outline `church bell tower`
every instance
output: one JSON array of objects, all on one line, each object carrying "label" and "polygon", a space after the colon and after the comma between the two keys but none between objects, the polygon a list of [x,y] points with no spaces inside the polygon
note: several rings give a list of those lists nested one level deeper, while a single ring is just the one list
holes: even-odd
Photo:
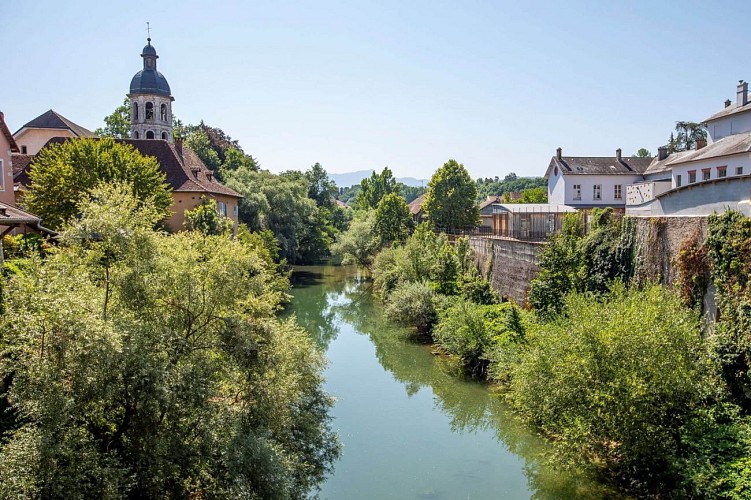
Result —
[{"label": "church bell tower", "polygon": [[174,100],[167,80],[157,69],[157,62],[158,56],[155,49],[151,44],[151,38],[149,37],[141,55],[143,62],[143,69],[135,74],[131,82],[128,97],[130,101],[130,116],[131,120],[130,135],[132,139],[155,139],[173,142],[172,116],[171,105]]}]

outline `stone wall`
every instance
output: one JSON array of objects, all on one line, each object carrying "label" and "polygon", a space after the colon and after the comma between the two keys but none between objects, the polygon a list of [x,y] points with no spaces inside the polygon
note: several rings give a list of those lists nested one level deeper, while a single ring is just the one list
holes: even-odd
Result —
[{"label": "stone wall", "polygon": [[[635,225],[636,254],[635,279],[638,283],[658,282],[671,285],[677,278],[676,259],[683,243],[692,238],[705,239],[707,234],[707,217],[634,217]],[[476,265],[482,274],[502,296],[521,305],[525,305],[531,281],[539,272],[538,257],[545,243],[534,243],[508,239],[494,239],[482,237],[470,237],[470,245],[474,252]]]},{"label": "stone wall", "polygon": [[503,297],[519,304],[525,304],[531,280],[538,274],[538,255],[545,244],[506,239],[494,239],[479,237],[470,237],[470,245],[474,252],[476,265],[482,274]]}]

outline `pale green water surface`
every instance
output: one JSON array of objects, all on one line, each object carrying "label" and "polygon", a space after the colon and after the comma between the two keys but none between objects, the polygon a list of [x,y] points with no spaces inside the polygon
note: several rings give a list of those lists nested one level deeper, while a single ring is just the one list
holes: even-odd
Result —
[{"label": "pale green water surface", "polygon": [[333,425],[343,444],[343,451],[334,472],[322,486],[320,497],[326,499],[446,499],[598,498],[605,494],[597,484],[546,468],[539,457],[546,451],[545,444],[517,422],[502,403],[486,386],[451,374],[450,362],[432,354],[430,347],[411,340],[407,330],[395,326],[384,319],[381,307],[370,294],[371,283],[358,277],[353,268],[328,266],[296,268],[293,278],[293,299],[290,311],[315,339],[329,359],[326,391],[336,397]]}]

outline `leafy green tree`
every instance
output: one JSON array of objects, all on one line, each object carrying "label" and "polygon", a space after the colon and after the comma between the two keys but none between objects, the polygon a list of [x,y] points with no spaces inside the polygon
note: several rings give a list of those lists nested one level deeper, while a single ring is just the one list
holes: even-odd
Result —
[{"label": "leafy green tree", "polygon": [[185,226],[187,230],[198,231],[207,235],[221,235],[228,234],[233,230],[234,223],[230,218],[220,215],[217,207],[216,200],[204,197],[199,205],[195,209],[185,211]]},{"label": "leafy green tree", "polygon": [[405,241],[408,236],[413,226],[413,221],[407,205],[402,197],[396,193],[390,193],[382,198],[375,211],[375,225],[374,229],[383,244],[388,244],[396,242],[400,243]]},{"label": "leafy green tree", "polygon": [[370,178],[361,180],[360,189],[357,195],[356,202],[357,207],[364,210],[375,209],[383,197],[398,190],[397,183],[390,169],[386,166],[380,174],[373,172]]},{"label": "leafy green tree", "polygon": [[409,326],[415,326],[418,333],[424,334],[429,332],[431,327],[437,319],[437,313],[433,302],[434,292],[430,284],[426,282],[405,282],[395,288],[387,300],[385,312],[387,317],[393,321]]},{"label": "leafy green tree", "polygon": [[520,204],[525,203],[529,204],[540,203],[548,203],[548,194],[547,187],[538,187],[534,188],[525,189],[520,192],[521,196],[515,200],[510,199],[510,193],[504,194],[504,203],[516,203]]},{"label": "leafy green tree", "polygon": [[651,152],[648,149],[644,148],[640,148],[636,153],[634,156],[640,158],[647,158],[652,156]]},{"label": "leafy green tree", "polygon": [[335,198],[337,190],[334,182],[330,180],[326,171],[319,163],[315,163],[309,170],[303,174],[308,183],[308,197],[314,200],[319,207],[323,206],[333,210],[335,207]]},{"label": "leafy green tree", "polygon": [[83,498],[303,498],[323,479],[340,451],[330,427],[328,412],[332,401],[322,390],[323,359],[305,332],[290,322],[274,318],[283,297],[274,268],[254,248],[238,240],[190,232],[168,235],[152,231],[150,218],[160,210],[131,197],[122,186],[110,191],[98,189],[80,205],[82,216],[63,233],[64,247],[8,281],[7,314],[0,317],[0,379],[11,379],[6,395],[16,418],[0,442],[0,497]]},{"label": "leafy green tree", "polygon": [[672,132],[668,146],[669,152],[675,152],[686,151],[694,149],[698,140],[706,139],[707,136],[706,123],[701,123],[686,121],[677,121],[675,125],[675,137]]},{"label": "leafy green tree", "polygon": [[429,183],[425,200],[422,205],[427,217],[439,229],[451,232],[474,227],[480,222],[479,210],[476,204],[477,192],[475,184],[464,166],[453,160],[449,160],[433,175]]},{"label": "leafy green tree", "polygon": [[707,376],[712,371],[705,358],[696,314],[684,308],[678,296],[657,286],[628,291],[621,284],[602,302],[587,294],[570,294],[566,300],[566,315],[548,323],[530,324],[528,333],[529,347],[523,350],[511,374],[508,398],[522,418],[550,436],[561,458],[575,464],[585,463],[612,477],[628,477],[633,485],[645,485],[649,488],[663,488],[676,480],[672,466],[680,446],[680,428],[703,401],[709,387]]},{"label": "leafy green tree", "polygon": [[210,140],[206,132],[200,129],[190,132],[185,139],[185,144],[196,153],[207,167],[214,172],[218,172],[222,164],[222,160],[217,151],[213,148]]},{"label": "leafy green tree", "polygon": [[122,105],[117,107],[113,113],[104,118],[105,126],[102,128],[97,128],[94,132],[98,137],[126,138],[130,138],[130,102],[126,96]]},{"label": "leafy green tree", "polygon": [[99,183],[124,182],[131,186],[133,194],[142,201],[151,201],[164,215],[173,202],[169,188],[156,160],[152,157],[144,157],[130,145],[117,143],[112,138],[96,139],[84,138],[70,140],[43,148],[32,165],[29,175],[31,182],[25,198],[25,205],[32,212],[43,218],[45,225],[54,229],[62,228],[63,223],[79,213],[79,204]]},{"label": "leafy green tree", "polygon": [[370,268],[377,253],[381,247],[380,241],[375,229],[376,221],[374,211],[369,211],[355,217],[347,230],[339,234],[335,242],[331,247],[332,254],[342,257],[344,264],[355,264],[362,267]]}]

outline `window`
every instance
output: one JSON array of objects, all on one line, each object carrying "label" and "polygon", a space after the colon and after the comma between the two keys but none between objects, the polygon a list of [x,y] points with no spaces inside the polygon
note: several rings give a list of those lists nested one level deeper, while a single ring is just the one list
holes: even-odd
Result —
[{"label": "window", "polygon": [[222,202],[218,202],[218,211],[220,215],[226,217],[227,215],[227,208],[226,203]]},{"label": "window", "polygon": [[137,130],[135,133],[135,138],[138,139],[139,139],[140,135],[139,137],[139,133]]},{"label": "window", "polygon": [[154,116],[154,106],[152,102],[147,102],[145,108],[145,118],[148,120],[153,120]]},{"label": "window", "polygon": [[161,121],[166,122],[167,120],[167,109],[166,104],[162,104],[160,109],[160,113]]},{"label": "window", "polygon": [[581,185],[579,184],[574,184],[573,187],[573,192],[574,194],[573,199],[576,200],[581,200]]},{"label": "window", "polygon": [[239,207],[240,206],[236,205],[235,204],[233,212],[236,219],[238,217]]},{"label": "window", "polygon": [[133,117],[134,121],[137,121],[139,117],[138,108],[138,103],[133,102]]},{"label": "window", "polygon": [[167,136],[166,132],[162,132],[161,137],[163,140],[167,140]]},{"label": "window", "polygon": [[23,145],[22,147],[21,145],[21,153],[23,154],[27,154],[27,146]]},{"label": "window", "polygon": [[694,170],[688,172],[688,182],[691,183],[695,183],[696,181],[696,171]]},{"label": "window", "polygon": [[723,178],[727,176],[727,166],[721,166],[717,167],[717,178]]},{"label": "window", "polygon": [[596,200],[601,200],[601,185],[594,185],[593,188],[593,199]]},{"label": "window", "polygon": [[614,198],[617,199],[622,199],[622,185],[615,185],[614,188]]},{"label": "window", "polygon": [[147,131],[146,135],[146,139],[154,139],[154,135],[153,131]]},{"label": "window", "polygon": [[736,175],[743,175],[743,167],[736,167]]},{"label": "window", "polygon": [[702,169],[702,179],[703,181],[707,181],[711,179],[711,169],[709,168],[704,168],[706,169]]},{"label": "window", "polygon": [[682,179],[680,174],[677,174],[675,178],[675,183],[676,187],[681,187],[682,183]]}]

